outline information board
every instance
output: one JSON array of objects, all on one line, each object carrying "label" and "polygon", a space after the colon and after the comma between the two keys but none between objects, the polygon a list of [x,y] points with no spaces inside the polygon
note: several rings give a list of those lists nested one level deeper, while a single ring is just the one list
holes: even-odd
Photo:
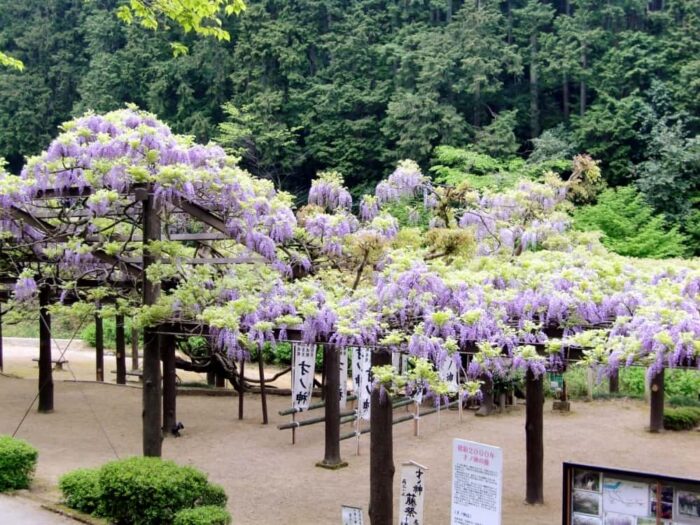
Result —
[{"label": "information board", "polygon": [[362,509],[358,507],[346,506],[341,506],[342,525],[364,525],[363,517],[363,513]]},{"label": "information board", "polygon": [[563,525],[700,525],[700,480],[679,478],[656,474],[569,463],[564,463],[563,489]]},{"label": "information board", "polygon": [[465,440],[455,439],[453,443],[453,460],[451,525],[501,525],[502,478],[503,464],[502,450],[499,448]]}]

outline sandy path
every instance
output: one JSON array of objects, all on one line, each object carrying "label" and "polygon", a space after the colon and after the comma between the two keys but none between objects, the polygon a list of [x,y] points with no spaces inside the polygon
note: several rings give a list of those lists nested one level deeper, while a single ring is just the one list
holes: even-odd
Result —
[{"label": "sandy path", "polygon": [[[649,412],[642,402],[619,400],[606,402],[574,403],[569,416],[545,411],[545,506],[533,507],[523,505],[525,472],[524,407],[520,406],[503,415],[478,419],[468,412],[461,424],[456,412],[442,412],[440,431],[434,414],[422,421],[422,438],[414,439],[410,422],[395,427],[395,464],[412,459],[430,468],[427,484],[426,521],[432,524],[449,523],[452,438],[459,437],[503,447],[505,459],[504,488],[504,525],[552,525],[560,523],[561,463],[565,460],[658,472],[687,477],[700,477],[700,432],[649,434],[643,430]],[[230,509],[237,525],[298,524],[337,524],[340,504],[368,507],[368,436],[362,437],[362,456],[355,456],[354,441],[342,442],[342,457],[351,464],[347,469],[331,472],[313,466],[323,455],[323,428],[319,425],[299,429],[297,445],[291,446],[289,431],[278,431],[275,425],[289,418],[277,416],[277,411],[290,405],[289,399],[272,396],[270,400],[271,426],[261,426],[259,398],[248,396],[244,421],[236,421],[237,398],[180,397],[177,416],[186,426],[183,437],[164,441],[164,456],[205,470],[213,480],[224,485],[230,497]],[[18,434],[40,448],[37,489],[48,493],[60,474],[74,468],[98,465],[114,457],[101,425],[121,457],[138,454],[141,448],[140,425],[140,389],[107,385],[56,382],[56,412],[45,416],[32,411]],[[0,377],[0,433],[12,432],[35,392],[36,381]]]},{"label": "sandy path", "polygon": [[39,505],[28,500],[0,494],[0,516],[2,519],[2,523],[11,524],[34,525],[75,525],[75,521],[63,517],[41,508]]}]

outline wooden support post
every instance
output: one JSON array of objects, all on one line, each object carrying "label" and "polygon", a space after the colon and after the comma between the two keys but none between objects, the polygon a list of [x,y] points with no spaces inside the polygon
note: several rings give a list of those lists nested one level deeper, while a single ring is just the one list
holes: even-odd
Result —
[{"label": "wooden support post", "polygon": [[131,366],[132,370],[138,370],[139,366],[139,335],[138,331],[135,327],[132,321],[131,340]]},{"label": "wooden support post", "polygon": [[[321,400],[324,401],[326,400],[326,387],[327,389],[326,380],[327,372],[326,365],[327,367],[325,356],[326,358],[325,350],[323,350],[322,355],[322,360],[321,371],[322,375],[321,380]],[[326,345],[322,345],[322,348],[325,348]]]},{"label": "wooden support post", "polygon": [[[144,329],[143,368],[143,410],[142,414],[143,428],[143,452],[145,456],[160,457],[162,452],[162,444],[161,385],[160,351],[157,331],[157,327],[148,327]],[[156,203],[150,187],[147,192],[137,197],[143,200],[143,233],[144,245],[142,259],[143,305],[152,305],[156,303],[160,292],[160,283],[152,282],[147,278],[147,268],[156,261],[147,246],[147,242],[160,240],[161,234],[161,223]]]},{"label": "wooden support post", "polygon": [[649,431],[653,433],[662,432],[664,428],[663,424],[664,410],[664,403],[665,373],[665,369],[660,369],[662,370],[652,377],[651,376],[650,397],[650,422]]},{"label": "wooden support post", "polygon": [[245,358],[243,357],[240,362],[239,387],[239,394],[238,415],[238,419],[242,420],[244,416],[244,393],[245,389],[244,382],[244,376]]},{"label": "wooden support post", "polygon": [[116,380],[117,384],[126,384],[126,374],[125,335],[124,315],[117,315],[115,320],[116,328],[115,332],[116,346],[115,353],[116,351]]},{"label": "wooden support post", "polygon": [[[393,514],[393,481],[395,470],[393,459],[393,409],[391,399],[388,394],[381,395],[378,388],[372,390],[371,401],[370,426],[370,492],[369,515],[372,525],[394,525]],[[391,364],[391,355],[387,352],[372,352],[372,366],[379,366]]]},{"label": "wooden support post", "polygon": [[39,296],[40,304],[39,356],[39,398],[38,411],[42,413],[49,413],[54,411],[54,397],[52,371],[51,338],[51,321],[48,309],[50,297],[50,289],[44,285],[40,290]]},{"label": "wooden support post", "polygon": [[340,458],[340,401],[339,397],[340,381],[340,349],[334,345],[323,345],[324,354],[325,386],[327,394],[325,400],[325,452],[323,461],[319,462],[316,466],[332,469],[337,469],[349,465]]},{"label": "wooden support post", "polygon": [[160,334],[160,347],[163,366],[163,423],[162,428],[164,437],[170,435],[177,423],[176,406],[176,377],[175,354],[175,337],[170,334]]},{"label": "wooden support post", "polygon": [[614,393],[619,393],[619,370],[615,370],[610,373],[609,379],[609,393],[613,394]]},{"label": "wooden support post", "polygon": [[258,363],[260,384],[261,398],[261,402],[263,417],[263,424],[267,425],[268,423],[267,398],[266,395],[266,390],[264,370],[264,363],[263,352],[260,348]]},{"label": "wooden support post", "polygon": [[225,377],[221,374],[219,373],[215,373],[214,376],[215,382],[215,386],[218,388],[225,388],[226,385],[225,381]]},{"label": "wooden support post", "polygon": [[95,346],[96,350],[95,355],[95,364],[96,382],[104,382],[104,339],[103,320],[98,309],[94,316],[95,320]]},{"label": "wooden support post", "polygon": [[482,397],[481,404],[475,415],[480,416],[487,416],[493,413],[495,409],[494,400],[494,388],[493,381],[490,375],[484,373],[479,379],[484,382],[481,387]]},{"label": "wooden support post", "polygon": [[544,399],[543,374],[536,378],[532,371],[528,369],[526,377],[526,504],[540,504],[544,503],[543,490],[543,473],[544,455],[543,432],[543,411]]},{"label": "wooden support post", "polygon": [[[210,387],[215,385],[216,375],[213,370],[209,369],[206,374],[207,379],[207,383]],[[207,342],[207,353],[210,358],[210,360],[213,353],[211,340],[208,338],[206,338]],[[208,334],[208,330],[206,333]]]}]

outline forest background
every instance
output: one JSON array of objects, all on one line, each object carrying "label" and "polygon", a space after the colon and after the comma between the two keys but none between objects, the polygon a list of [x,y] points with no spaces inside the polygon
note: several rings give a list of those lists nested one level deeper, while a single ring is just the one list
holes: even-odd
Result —
[{"label": "forest background", "polygon": [[700,255],[700,0],[505,0],[248,0],[245,13],[222,19],[231,41],[187,35],[178,27],[156,32],[121,22],[114,13],[121,3],[114,0],[0,0],[0,49],[23,62],[26,69],[0,68],[0,157],[7,159],[9,171],[18,172],[27,157],[42,152],[63,122],[88,110],[107,112],[131,102],[158,115],[179,133],[194,135],[199,141],[215,140],[240,156],[244,168],[303,198],[316,172],[337,169],[357,195],[367,191],[403,158],[414,159],[439,182],[500,189],[523,177],[538,178],[551,169],[566,177],[573,155],[585,152],[600,163],[605,184],[594,194],[581,197],[574,215],[578,228],[602,230],[607,247],[624,255],[655,257]]}]

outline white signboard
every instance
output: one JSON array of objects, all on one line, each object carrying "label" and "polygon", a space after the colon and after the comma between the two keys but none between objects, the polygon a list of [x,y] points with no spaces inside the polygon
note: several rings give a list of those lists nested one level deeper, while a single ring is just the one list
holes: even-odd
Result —
[{"label": "white signboard", "polygon": [[342,518],[342,525],[363,525],[363,513],[361,508],[355,507],[345,506],[341,506]]},{"label": "white signboard", "polygon": [[503,464],[502,450],[499,448],[459,439],[454,439],[453,444],[453,468],[451,525],[501,525],[502,476]]},{"label": "white signboard", "polygon": [[348,358],[347,351],[344,347],[339,350],[339,364],[340,368],[339,372],[340,380],[339,387],[339,391],[340,409],[343,410],[346,408],[347,400],[347,372]]},{"label": "white signboard", "polygon": [[439,375],[440,379],[448,384],[448,390],[452,393],[458,392],[458,380],[457,367],[453,356],[447,356],[439,368]]},{"label": "white signboard", "polygon": [[308,409],[310,403],[312,392],[314,379],[316,358],[316,344],[292,343],[293,349],[293,385],[292,394],[293,408],[297,411],[303,411]]},{"label": "white signboard", "polygon": [[358,349],[353,349],[352,360],[354,390],[357,396],[358,410],[361,419],[370,420],[370,410],[372,386],[371,361],[371,349],[360,348]]},{"label": "white signboard", "polygon": [[648,483],[637,482],[605,477],[603,484],[603,507],[606,513],[610,512],[642,517],[647,516],[649,504],[649,493],[650,489]]},{"label": "white signboard", "polygon": [[424,525],[423,515],[425,491],[425,475],[427,468],[412,461],[402,465],[401,470],[400,514],[399,519],[399,525]]}]

